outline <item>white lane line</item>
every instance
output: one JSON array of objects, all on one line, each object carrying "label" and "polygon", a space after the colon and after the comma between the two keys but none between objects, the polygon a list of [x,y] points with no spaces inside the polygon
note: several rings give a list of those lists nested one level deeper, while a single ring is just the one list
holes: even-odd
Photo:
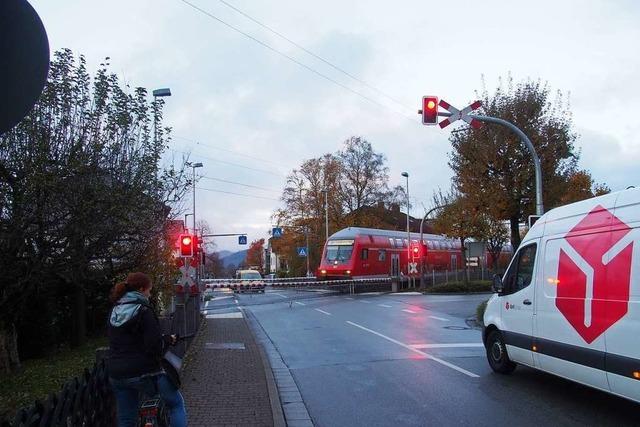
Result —
[{"label": "white lane line", "polygon": [[484,347],[483,343],[445,343],[435,344],[414,344],[409,346],[416,349],[442,348],[469,348]]},{"label": "white lane line", "polygon": [[279,293],[275,293],[275,295],[277,295],[283,298],[287,299],[288,297],[285,295]]},{"label": "white lane line", "polygon": [[327,315],[331,316],[332,314],[320,309],[316,308],[315,310],[324,314]]},{"label": "white lane line", "polygon": [[371,301],[363,300],[358,300],[358,302],[364,303],[371,304]]},{"label": "white lane line", "polygon": [[449,319],[439,317],[435,316],[429,315],[430,318],[442,321],[449,321]]},{"label": "white lane line", "polygon": [[235,304],[239,304],[239,301],[237,300],[235,300]]},{"label": "white lane line", "polygon": [[406,312],[411,314],[415,314],[418,312],[408,309],[404,309],[401,311]]},{"label": "white lane line", "polygon": [[360,325],[350,321],[346,321],[346,323],[378,336],[382,338],[405,348],[443,365],[455,370],[468,376],[474,378],[479,378],[479,375],[478,375],[446,361],[429,354],[389,337]]},{"label": "white lane line", "polygon": [[388,308],[392,308],[392,306],[384,304],[378,304],[378,306]]},{"label": "white lane line", "polygon": [[354,298],[349,297],[345,297],[345,299],[349,300],[353,300]]},{"label": "white lane line", "polygon": [[305,305],[307,304],[301,302],[295,301],[296,304],[304,306]]},{"label": "white lane line", "polygon": [[227,319],[244,318],[243,313],[239,312],[234,312],[230,313],[225,313],[206,315],[207,320],[208,319]]}]

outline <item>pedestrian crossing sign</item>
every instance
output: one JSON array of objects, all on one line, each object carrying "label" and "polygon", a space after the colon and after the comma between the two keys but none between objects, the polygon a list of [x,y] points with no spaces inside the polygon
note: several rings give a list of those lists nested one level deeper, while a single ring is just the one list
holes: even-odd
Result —
[{"label": "pedestrian crossing sign", "polygon": [[298,256],[301,257],[307,257],[307,248],[305,247],[298,247],[297,250]]}]

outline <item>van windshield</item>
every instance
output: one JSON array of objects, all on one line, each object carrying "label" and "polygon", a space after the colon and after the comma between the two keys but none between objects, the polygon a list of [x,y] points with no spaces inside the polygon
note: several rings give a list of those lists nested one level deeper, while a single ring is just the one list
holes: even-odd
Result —
[{"label": "van windshield", "polygon": [[241,279],[252,279],[256,280],[258,279],[262,279],[262,278],[259,272],[242,272],[241,275]]}]

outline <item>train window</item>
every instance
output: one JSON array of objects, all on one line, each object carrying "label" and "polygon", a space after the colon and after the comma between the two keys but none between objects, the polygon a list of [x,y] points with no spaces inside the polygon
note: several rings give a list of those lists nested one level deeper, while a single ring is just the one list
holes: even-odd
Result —
[{"label": "train window", "polygon": [[398,248],[402,248],[403,246],[403,244],[402,239],[395,239],[397,249]]},{"label": "train window", "polygon": [[368,250],[367,248],[363,248],[361,251],[361,260],[367,260],[368,258]]},{"label": "train window", "polygon": [[427,240],[427,245],[429,249],[434,249],[434,242],[430,240],[428,242]]},{"label": "train window", "polygon": [[381,261],[385,261],[386,259],[386,251],[382,249],[379,249],[378,252],[378,260]]},{"label": "train window", "polygon": [[395,242],[393,238],[389,238],[390,245],[392,248],[395,247]]},{"label": "train window", "polygon": [[408,247],[408,241],[407,239],[403,239],[403,247],[406,247],[404,248]]},{"label": "train window", "polygon": [[439,250],[441,249],[440,247],[440,243],[438,241],[434,241],[433,244],[434,244],[434,248],[435,250]]}]

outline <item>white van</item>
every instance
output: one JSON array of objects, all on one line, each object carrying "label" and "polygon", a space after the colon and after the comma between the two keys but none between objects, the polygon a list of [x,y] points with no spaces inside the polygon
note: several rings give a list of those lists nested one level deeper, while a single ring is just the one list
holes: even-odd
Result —
[{"label": "white van", "polygon": [[489,301],[485,312],[483,337],[489,363],[495,372],[511,373],[519,363],[535,368],[639,402],[640,392],[640,189],[629,189],[557,208],[543,215],[528,232],[514,256],[503,278],[494,277],[494,294]]}]

